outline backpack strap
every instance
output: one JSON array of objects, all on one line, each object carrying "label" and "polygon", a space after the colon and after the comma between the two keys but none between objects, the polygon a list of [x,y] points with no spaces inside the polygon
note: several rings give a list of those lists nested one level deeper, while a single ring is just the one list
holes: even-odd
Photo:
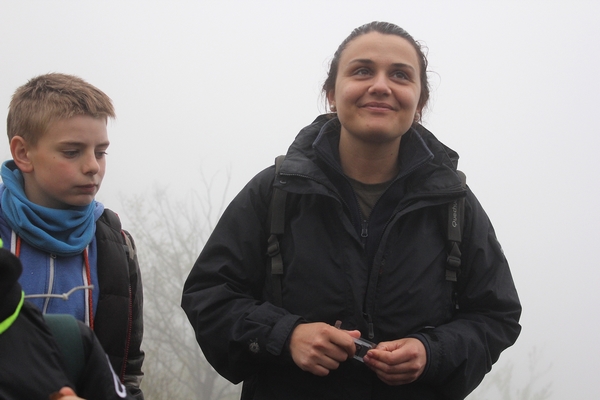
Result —
[{"label": "backpack strap", "polygon": [[[448,214],[447,237],[449,244],[449,249],[447,259],[446,280],[453,282],[457,282],[458,275],[460,274],[461,258],[461,253],[459,247],[462,240],[462,231],[464,220],[465,197],[461,197],[448,204]],[[461,171],[457,171],[458,174],[461,180],[461,185],[464,190],[466,187],[466,175]]]},{"label": "backpack strap", "polygon": [[105,208],[103,213],[100,218],[104,222],[111,228],[116,231],[121,233],[121,235],[123,238],[123,246],[130,262],[134,260],[135,254],[135,248],[128,232],[122,229],[120,219],[117,214],[113,211],[109,209]]},{"label": "backpack strap", "polygon": [[[285,209],[287,194],[288,193],[276,187],[273,187],[273,191],[269,207],[269,224],[270,234],[268,240],[267,253],[269,257],[269,270],[271,274],[272,281],[273,297],[274,304],[280,307],[282,306],[282,286],[283,264],[280,248],[279,239],[284,232],[285,220]],[[275,179],[278,179],[280,167],[285,157],[284,155],[280,155],[275,160]]]},{"label": "backpack strap", "polygon": [[66,364],[68,377],[73,384],[77,385],[82,374],[85,364],[84,349],[81,334],[77,320],[72,315],[64,314],[45,314],[44,319],[59,347],[61,353]]}]

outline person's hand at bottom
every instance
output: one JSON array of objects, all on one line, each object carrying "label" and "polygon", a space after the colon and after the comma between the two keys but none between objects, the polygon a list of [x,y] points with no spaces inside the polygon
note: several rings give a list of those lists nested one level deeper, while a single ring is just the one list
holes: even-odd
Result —
[{"label": "person's hand at bottom", "polygon": [[375,349],[371,349],[364,358],[365,364],[376,373],[379,378],[385,383],[389,385],[399,385],[413,382],[419,378],[424,371],[427,361],[426,351],[424,345],[420,340],[412,338],[408,338],[387,342],[380,342]]},{"label": "person's hand at bottom", "polygon": [[86,400],[77,396],[75,392],[69,387],[66,386],[62,388],[57,392],[50,395],[49,400]]},{"label": "person's hand at bottom", "polygon": [[311,323],[299,324],[292,333],[290,339],[290,352],[295,363],[303,370],[318,376],[324,376],[328,375],[330,370],[334,370],[338,368],[340,363],[353,356],[355,351],[355,347],[353,339],[360,337],[360,331],[347,331],[339,329],[325,323]]}]

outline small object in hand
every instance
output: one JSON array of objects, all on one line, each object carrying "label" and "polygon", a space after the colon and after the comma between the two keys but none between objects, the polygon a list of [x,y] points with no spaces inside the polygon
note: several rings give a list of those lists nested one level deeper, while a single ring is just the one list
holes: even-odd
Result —
[{"label": "small object in hand", "polygon": [[363,358],[367,353],[369,350],[376,347],[376,344],[362,338],[357,338],[359,339],[354,339],[354,341],[356,348],[355,354],[353,358],[361,362],[364,362]]}]

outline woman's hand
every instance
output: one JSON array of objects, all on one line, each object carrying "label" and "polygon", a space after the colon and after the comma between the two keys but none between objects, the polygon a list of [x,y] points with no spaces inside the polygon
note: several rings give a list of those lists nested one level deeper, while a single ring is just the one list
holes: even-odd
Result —
[{"label": "woman's hand", "polygon": [[383,382],[389,385],[399,385],[414,382],[424,371],[427,361],[426,351],[424,345],[420,340],[412,338],[407,338],[389,342],[380,342],[375,349],[369,350],[364,359],[365,364],[374,371]]},{"label": "woman's hand", "polygon": [[290,339],[290,352],[295,363],[303,370],[318,376],[324,376],[328,375],[330,370],[334,370],[338,368],[340,363],[353,356],[355,351],[355,345],[353,339],[360,337],[360,331],[349,331],[341,330],[325,323],[311,323],[301,324],[296,327],[292,333]]}]

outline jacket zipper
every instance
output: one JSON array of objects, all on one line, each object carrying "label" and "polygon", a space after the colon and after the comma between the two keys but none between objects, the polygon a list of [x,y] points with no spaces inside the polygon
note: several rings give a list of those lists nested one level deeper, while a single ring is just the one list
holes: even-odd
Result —
[{"label": "jacket zipper", "polygon": [[[363,317],[366,320],[368,329],[368,339],[372,340],[375,336],[374,329],[374,323],[372,318],[372,314],[369,309],[368,304],[370,282],[374,265],[372,263],[368,267],[367,285],[363,301]],[[361,242],[364,246],[366,239],[368,236],[368,220],[363,217],[361,212]],[[408,170],[403,172],[401,176],[397,176],[380,197],[380,199],[396,181],[408,175],[420,167],[422,163],[419,163]],[[280,176],[295,176],[313,180],[329,190],[331,190],[325,183],[307,175],[297,174],[280,174]],[[393,213],[386,223],[382,232],[382,238],[383,238],[391,222],[399,217],[400,214],[403,214],[406,209],[401,212]],[[337,196],[331,196],[337,199],[340,203],[349,208],[347,203],[339,194],[336,190],[332,190]],[[373,208],[374,210],[380,200],[379,198]],[[432,197],[432,194],[428,194],[428,197]],[[444,194],[440,196],[445,196],[448,194]],[[285,181],[280,183],[286,183]]]},{"label": "jacket zipper", "polygon": [[367,238],[368,236],[368,221],[365,219],[364,218],[362,224],[361,237],[363,238]]},{"label": "jacket zipper", "polygon": [[[374,260],[368,267],[367,284],[363,301],[363,317],[366,319],[368,328],[368,337],[371,341],[375,337],[373,320],[371,311],[368,305],[368,300],[370,293],[371,279],[377,279],[373,277],[372,278],[374,266]],[[421,162],[409,169],[404,171],[393,180],[384,191],[375,203],[372,210],[376,208],[381,199],[394,184],[399,180],[409,175],[426,162]],[[368,236],[368,219],[363,218],[361,211],[362,224],[361,233],[363,245],[366,245],[366,239]],[[383,238],[390,224],[396,217],[399,213],[392,212],[392,214],[384,226],[381,237]]]}]

